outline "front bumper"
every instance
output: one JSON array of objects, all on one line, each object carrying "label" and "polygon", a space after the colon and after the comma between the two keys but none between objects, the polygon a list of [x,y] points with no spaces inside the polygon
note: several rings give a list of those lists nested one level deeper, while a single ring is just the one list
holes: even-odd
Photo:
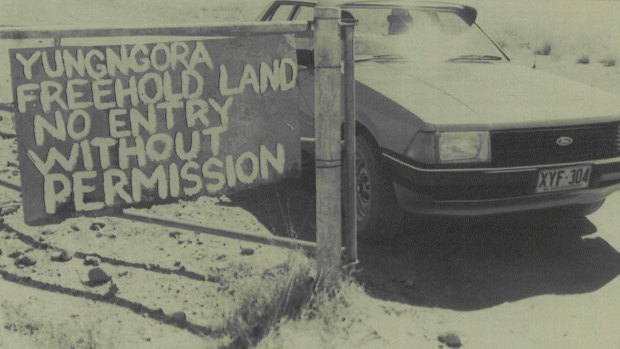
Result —
[{"label": "front bumper", "polygon": [[[400,206],[408,212],[421,214],[455,216],[478,216],[538,210],[568,206],[593,204],[604,200],[606,196],[620,189],[620,158],[569,163],[514,167],[492,168],[425,168],[399,155],[383,152],[385,164],[392,174],[395,184],[395,193]],[[592,164],[590,184],[588,188],[584,189],[545,193],[535,193],[539,169],[579,165]]]}]

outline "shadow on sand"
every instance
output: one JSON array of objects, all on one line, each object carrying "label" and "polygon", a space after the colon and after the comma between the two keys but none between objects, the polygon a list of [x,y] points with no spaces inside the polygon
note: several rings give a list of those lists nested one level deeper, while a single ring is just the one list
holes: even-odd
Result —
[{"label": "shadow on sand", "polygon": [[[370,295],[387,300],[422,306],[447,308],[457,310],[474,310],[544,294],[576,294],[590,292],[598,289],[620,275],[620,253],[601,238],[588,236],[596,232],[596,227],[586,218],[564,219],[557,217],[531,215],[477,219],[447,219],[407,217],[397,238],[382,244],[359,243],[360,268],[354,275]],[[314,183],[307,177],[300,180],[293,180],[233,197],[231,204],[242,207],[252,213],[275,234],[314,241],[315,237]]]}]

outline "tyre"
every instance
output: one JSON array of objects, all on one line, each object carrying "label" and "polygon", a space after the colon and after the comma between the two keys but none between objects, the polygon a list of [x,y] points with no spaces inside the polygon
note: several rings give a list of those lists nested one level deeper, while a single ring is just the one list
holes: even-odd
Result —
[{"label": "tyre", "polygon": [[379,150],[374,141],[369,135],[361,133],[356,136],[356,169],[357,191],[356,195],[357,217],[357,227],[359,240],[377,242],[389,240],[402,230],[402,224],[405,215],[403,210],[399,207],[395,197],[393,184],[388,174],[384,169],[381,162]]}]

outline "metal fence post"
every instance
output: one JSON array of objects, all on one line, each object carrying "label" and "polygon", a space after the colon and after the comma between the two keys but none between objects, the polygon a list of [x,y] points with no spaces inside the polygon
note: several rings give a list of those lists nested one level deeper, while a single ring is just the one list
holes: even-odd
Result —
[{"label": "metal fence post", "polygon": [[355,86],[354,63],[354,29],[356,24],[356,20],[343,20],[342,27],[343,47],[344,77],[345,108],[344,125],[343,131],[345,143],[343,182],[344,180],[343,195],[343,201],[345,248],[346,253],[345,258],[345,269],[358,263],[357,246],[357,229],[356,202],[357,198],[355,160],[356,147],[355,140],[356,128],[355,109]]},{"label": "metal fence post", "polygon": [[324,288],[329,288],[337,284],[341,275],[342,218],[341,189],[341,148],[341,129],[343,110],[341,62],[342,56],[340,26],[340,9],[333,7],[315,7],[315,30],[314,34],[315,90],[315,131],[316,203],[317,259],[319,278],[319,285]]}]

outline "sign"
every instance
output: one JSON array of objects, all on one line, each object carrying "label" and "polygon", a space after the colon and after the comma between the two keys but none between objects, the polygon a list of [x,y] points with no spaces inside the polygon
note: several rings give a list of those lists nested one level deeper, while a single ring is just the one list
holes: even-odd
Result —
[{"label": "sign", "polygon": [[233,38],[90,47],[63,47],[12,49],[10,54],[25,223],[34,225],[51,223],[73,216],[106,214],[124,207],[139,207],[208,195],[226,194],[299,174],[300,167],[299,124],[297,114],[297,67],[292,36],[271,35],[266,37]]}]

